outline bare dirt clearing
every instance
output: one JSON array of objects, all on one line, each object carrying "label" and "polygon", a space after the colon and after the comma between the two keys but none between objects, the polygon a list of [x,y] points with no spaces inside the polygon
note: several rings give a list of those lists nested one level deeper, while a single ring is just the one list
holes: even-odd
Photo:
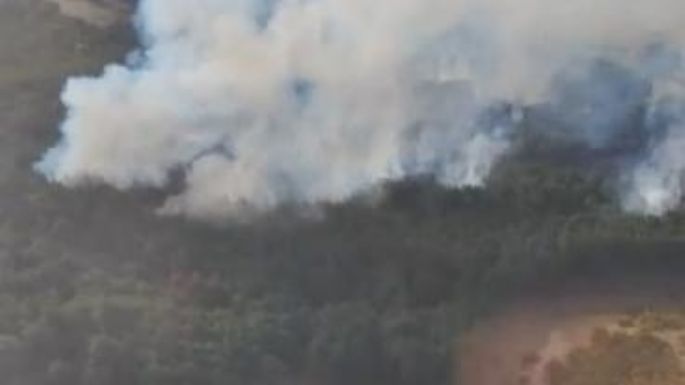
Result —
[{"label": "bare dirt clearing", "polygon": [[59,7],[61,13],[66,16],[75,18],[100,28],[108,28],[125,21],[131,9],[129,2],[121,0],[46,0],[55,4]]},{"label": "bare dirt clearing", "polygon": [[[521,300],[511,304],[477,326],[465,339],[461,347],[461,383],[465,385],[548,385],[547,368],[550,363],[563,360],[572,350],[589,345],[597,329],[631,332],[621,326],[627,315],[653,311],[658,312],[681,311],[685,306],[683,299],[685,282],[674,278],[655,277],[627,277],[618,281],[580,281],[531,298]],[[676,347],[680,338],[680,331],[661,332],[656,336]]]}]

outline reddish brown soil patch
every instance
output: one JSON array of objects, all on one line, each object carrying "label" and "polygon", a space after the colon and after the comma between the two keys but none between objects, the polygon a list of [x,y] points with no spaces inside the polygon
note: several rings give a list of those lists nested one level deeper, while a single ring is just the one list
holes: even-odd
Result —
[{"label": "reddish brown soil patch", "polygon": [[469,333],[460,345],[459,384],[468,385],[547,385],[545,368],[551,361],[562,359],[571,351],[589,343],[596,329],[617,324],[623,315],[651,309],[685,309],[685,280],[660,277],[645,277],[603,281],[579,281],[546,293],[538,293],[515,302],[480,324]]}]

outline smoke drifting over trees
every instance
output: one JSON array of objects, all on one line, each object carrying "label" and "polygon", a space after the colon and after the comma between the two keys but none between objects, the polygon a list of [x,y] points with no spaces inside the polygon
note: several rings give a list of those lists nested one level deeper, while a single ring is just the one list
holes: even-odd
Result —
[{"label": "smoke drifting over trees", "polygon": [[[679,205],[680,41],[681,4],[663,1],[647,4],[608,2],[494,2],[382,1],[240,2],[228,0],[143,1],[137,17],[140,50],[96,77],[73,78],[64,91],[65,111],[57,100],[64,79],[71,74],[98,74],[107,62],[121,61],[136,43],[125,26],[100,29],[44,0],[0,0],[0,150],[0,376],[4,385],[337,384],[410,385],[485,384],[461,376],[462,343],[471,327],[521,297],[544,302],[575,282],[594,299],[603,284],[625,285],[650,306],[662,298],[682,299],[685,210],[656,218],[626,213],[622,208],[654,213]],[[160,216],[144,209],[175,193],[161,210],[166,213],[220,219],[254,209],[263,214],[245,222],[223,221],[224,227]],[[64,111],[63,140],[38,165],[54,185],[31,171],[31,164],[53,142]],[[301,217],[299,207],[314,204],[317,221]]]},{"label": "smoke drifting over trees", "polygon": [[160,210],[164,213],[204,217],[231,215],[246,209],[265,210],[279,205],[342,201],[386,181],[428,174],[448,186],[483,185],[497,160],[516,149],[512,143],[525,132],[574,144],[579,150],[612,155],[620,193],[627,210],[659,215],[679,205],[685,160],[682,156],[684,97],[682,55],[685,44],[685,4],[675,0],[638,1],[448,0],[367,1],[363,0],[278,1],[200,0],[189,6],[185,0],[142,0],[136,17],[142,46],[124,65],[109,65],[99,77],[70,79],[62,95],[69,114],[61,127],[63,138],[36,166],[50,179],[68,186],[102,182],[122,190],[140,187],[165,188],[180,174],[183,191],[169,198]]}]

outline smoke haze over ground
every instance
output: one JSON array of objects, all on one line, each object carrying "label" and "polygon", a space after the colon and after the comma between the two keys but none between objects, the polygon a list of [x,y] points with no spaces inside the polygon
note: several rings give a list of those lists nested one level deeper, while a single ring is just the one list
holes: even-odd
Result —
[{"label": "smoke haze over ground", "polygon": [[109,65],[99,77],[70,79],[61,96],[69,112],[61,127],[63,138],[36,166],[49,179],[68,186],[101,183],[123,190],[142,187],[167,188],[180,175],[184,187],[160,208],[161,213],[204,218],[236,214],[245,209],[263,211],[279,205],[342,201],[386,181],[428,174],[446,186],[477,186],[483,184],[500,157],[514,150],[513,142],[524,132],[573,145],[591,153],[609,154],[620,180],[620,195],[627,210],[660,215],[681,204],[685,159],[680,148],[685,142],[685,75],[681,57],[685,49],[685,3],[675,0],[634,1],[602,0],[568,2],[559,0],[381,0],[195,0],[142,0],[136,17],[142,48],[130,56],[127,65]]}]

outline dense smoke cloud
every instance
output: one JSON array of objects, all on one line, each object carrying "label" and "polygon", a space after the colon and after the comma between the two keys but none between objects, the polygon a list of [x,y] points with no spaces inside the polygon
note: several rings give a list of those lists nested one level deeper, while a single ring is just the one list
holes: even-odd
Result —
[{"label": "dense smoke cloud", "polygon": [[50,179],[68,186],[102,182],[120,189],[167,186],[175,175],[182,175],[185,190],[167,200],[161,212],[201,217],[229,215],[244,209],[265,210],[284,203],[311,203],[344,200],[381,182],[427,173],[448,186],[482,185],[497,160],[510,149],[510,143],[530,115],[548,116],[554,124],[540,129],[542,135],[559,135],[594,150],[612,148],[631,135],[640,138],[621,167],[630,190],[624,196],[627,209],[658,215],[679,204],[685,159],[680,148],[685,142],[682,53],[685,48],[685,2],[674,0],[397,0],[141,0],[136,20],[143,46],[125,65],[109,65],[99,78],[71,78],[62,95],[69,114],[61,127],[63,138],[36,166]]}]

